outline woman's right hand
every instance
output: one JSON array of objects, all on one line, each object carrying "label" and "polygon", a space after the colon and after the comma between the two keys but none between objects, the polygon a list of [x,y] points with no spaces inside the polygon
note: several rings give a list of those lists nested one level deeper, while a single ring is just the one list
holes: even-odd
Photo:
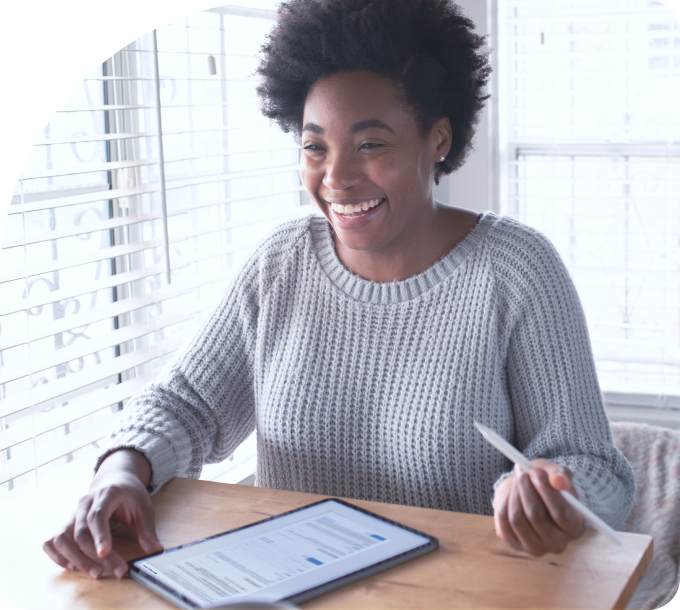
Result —
[{"label": "woman's right hand", "polygon": [[97,579],[107,570],[120,579],[127,573],[127,562],[112,549],[111,527],[121,522],[136,531],[141,548],[148,554],[160,552],[164,549],[158,540],[155,530],[154,509],[147,490],[151,470],[147,459],[139,452],[129,449],[123,449],[110,454],[102,463],[86,495],[80,499],[75,514],[68,524],[55,536],[44,543],[43,548],[50,558],[63,568],[86,573],[93,579]]}]

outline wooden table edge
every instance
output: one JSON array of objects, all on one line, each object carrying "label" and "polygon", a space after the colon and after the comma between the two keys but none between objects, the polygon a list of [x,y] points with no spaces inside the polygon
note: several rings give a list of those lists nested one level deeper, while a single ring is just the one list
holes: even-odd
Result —
[{"label": "wooden table edge", "polygon": [[615,609],[624,609],[632,597],[650,565],[653,559],[654,544],[652,535],[627,533],[630,535],[639,536],[647,539],[647,544],[644,552],[640,558],[635,570],[625,587],[622,590],[614,606]]}]

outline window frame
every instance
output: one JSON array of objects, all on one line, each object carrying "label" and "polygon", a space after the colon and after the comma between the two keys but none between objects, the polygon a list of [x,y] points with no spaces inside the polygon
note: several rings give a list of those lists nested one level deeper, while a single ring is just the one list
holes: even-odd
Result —
[{"label": "window frame", "polygon": [[[533,142],[513,142],[509,137],[508,103],[510,90],[508,84],[509,73],[508,41],[506,24],[508,19],[507,8],[508,0],[486,0],[488,13],[487,31],[490,35],[492,51],[491,58],[493,70],[491,81],[489,120],[492,125],[487,154],[491,160],[490,164],[493,169],[491,207],[496,213],[507,213],[511,196],[510,189],[512,165],[522,155],[558,156],[649,157],[680,157],[680,142],[665,144],[658,142],[643,144],[639,143],[567,144],[558,145]],[[664,394],[605,390],[602,394],[609,421],[629,421],[680,429],[680,390],[675,394]],[[666,1],[661,1],[671,11],[679,22],[680,17]]]}]

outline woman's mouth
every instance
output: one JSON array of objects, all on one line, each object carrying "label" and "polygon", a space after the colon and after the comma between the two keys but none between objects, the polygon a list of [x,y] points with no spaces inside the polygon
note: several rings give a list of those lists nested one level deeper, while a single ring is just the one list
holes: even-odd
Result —
[{"label": "woman's mouth", "polygon": [[348,219],[353,218],[358,218],[366,215],[382,204],[387,198],[378,198],[363,201],[353,204],[328,203],[331,208],[339,217]]}]

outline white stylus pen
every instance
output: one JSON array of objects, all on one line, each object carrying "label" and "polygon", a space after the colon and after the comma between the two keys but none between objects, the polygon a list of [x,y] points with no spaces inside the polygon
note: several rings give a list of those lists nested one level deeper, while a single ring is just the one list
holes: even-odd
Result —
[{"label": "white stylus pen", "polygon": [[[532,463],[518,450],[494,431],[487,427],[475,421],[474,424],[485,439],[487,441],[514,463],[516,463],[524,472],[529,473],[534,467]],[[609,526],[600,518],[571,494],[561,489],[560,492],[567,502],[577,509],[592,526],[599,532],[609,538],[618,545],[622,545],[622,541],[618,533]]]}]

